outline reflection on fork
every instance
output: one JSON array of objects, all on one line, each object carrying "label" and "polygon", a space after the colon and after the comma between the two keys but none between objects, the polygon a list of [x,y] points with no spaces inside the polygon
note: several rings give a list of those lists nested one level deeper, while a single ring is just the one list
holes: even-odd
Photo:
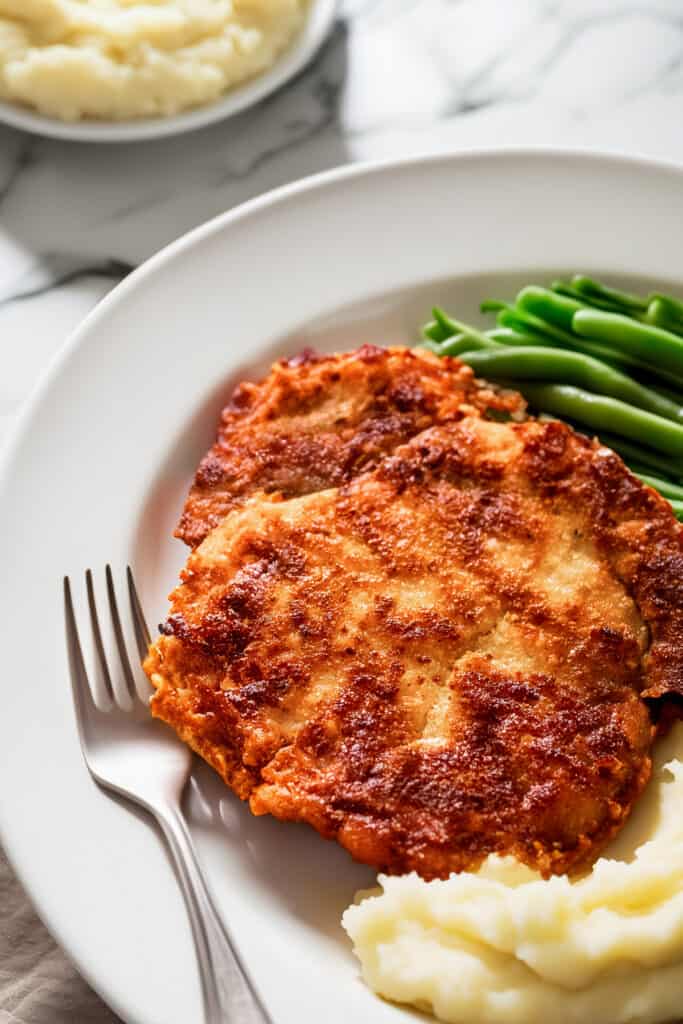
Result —
[{"label": "reflection on fork", "polygon": [[[235,951],[215,909],[195,853],[193,843],[180,810],[180,800],[190,772],[191,753],[168,728],[152,718],[148,710],[149,684],[145,681],[136,682],[126,644],[111,568],[107,565],[105,574],[108,608],[119,668],[116,672],[106,655],[92,572],[86,571],[87,610],[102,698],[97,704],[82,652],[70,579],[64,578],[66,635],[74,703],[82,751],[89,771],[98,785],[137,803],[156,818],[167,841],[188,910],[199,966],[206,1024],[270,1024],[270,1018],[259,999]],[[140,660],[145,656],[150,639],[131,570],[127,569],[127,583],[135,639]]]}]

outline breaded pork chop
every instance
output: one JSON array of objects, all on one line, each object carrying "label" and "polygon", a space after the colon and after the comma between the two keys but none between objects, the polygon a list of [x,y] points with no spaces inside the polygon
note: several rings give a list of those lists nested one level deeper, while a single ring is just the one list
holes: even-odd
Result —
[{"label": "breaded pork chop", "polygon": [[337,839],[359,860],[393,873],[415,870],[427,879],[474,867],[490,852],[510,853],[545,874],[585,867],[623,824],[649,776],[653,723],[646,698],[683,693],[683,532],[665,501],[635,478],[614,453],[557,422],[496,423],[472,415],[456,423],[430,429],[345,486],[288,501],[260,495],[229,515],[190,556],[161,635],[144,665],[154,686],[153,713],[168,722],[257,813],[310,823],[325,836]]},{"label": "breaded pork chop", "polygon": [[368,344],[353,352],[323,356],[309,351],[276,363],[261,383],[240,383],[223,413],[216,442],[201,462],[175,535],[194,547],[231,510],[257,491],[282,493],[286,497],[299,496],[343,484],[360,473],[374,467],[380,459],[427,427],[489,409],[514,412],[525,407],[517,392],[495,390],[475,381],[471,370],[455,359],[439,358],[425,351],[402,348],[381,349]]}]

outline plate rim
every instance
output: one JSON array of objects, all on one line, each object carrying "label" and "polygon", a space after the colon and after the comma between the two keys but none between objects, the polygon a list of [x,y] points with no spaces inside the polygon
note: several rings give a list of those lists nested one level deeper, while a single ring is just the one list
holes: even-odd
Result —
[{"label": "plate rim", "polygon": [[[535,146],[480,147],[475,149],[363,162],[338,167],[306,177],[273,189],[212,217],[169,243],[142,263],[102,298],[66,338],[42,371],[0,448],[0,494],[7,488],[20,449],[29,434],[32,420],[59,376],[67,366],[73,354],[87,341],[88,335],[111,310],[126,301],[128,295],[175,258],[210,237],[273,206],[290,202],[312,191],[323,191],[345,182],[402,172],[411,168],[428,165],[451,164],[461,165],[482,160],[501,162],[507,160],[575,160],[588,165],[631,169],[636,171],[673,173],[683,183],[683,167],[674,161],[636,157],[604,150],[543,145]],[[36,902],[20,862],[14,857],[11,835],[0,801],[0,840],[9,864],[36,913],[60,947],[75,964],[80,974],[109,1007],[126,1020],[128,1011],[115,994],[92,971],[82,955],[61,938],[62,928],[50,911]]]},{"label": "plate rim", "polygon": [[274,93],[302,72],[315,57],[332,31],[338,14],[339,0],[311,0],[312,9],[308,11],[305,23],[298,35],[286,49],[276,57],[275,62],[261,73],[230,89],[215,101],[173,115],[118,121],[65,121],[42,114],[30,107],[4,100],[0,102],[0,124],[35,135],[66,142],[108,144],[152,141],[196,131],[244,112]]}]

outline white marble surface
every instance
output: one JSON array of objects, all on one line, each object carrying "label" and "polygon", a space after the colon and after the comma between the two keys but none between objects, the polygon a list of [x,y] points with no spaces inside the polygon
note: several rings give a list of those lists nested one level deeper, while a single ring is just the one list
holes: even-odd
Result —
[{"label": "white marble surface", "polygon": [[[556,144],[649,156],[683,162],[683,0],[346,0],[332,35],[311,68],[281,92],[237,119],[173,140],[125,146],[90,146],[52,142],[0,127],[0,341],[4,363],[0,379],[0,441],[49,360],[84,315],[128,271],[173,238],[214,215],[280,184],[344,163],[455,149],[509,145]],[[64,1016],[53,1006],[50,1022],[74,1020],[72,1007]],[[25,1020],[15,1006],[7,1020]]]}]

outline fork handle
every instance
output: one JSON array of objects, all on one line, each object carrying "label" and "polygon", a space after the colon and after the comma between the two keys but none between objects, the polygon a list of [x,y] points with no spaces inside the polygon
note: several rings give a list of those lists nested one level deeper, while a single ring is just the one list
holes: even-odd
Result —
[{"label": "fork handle", "polygon": [[182,815],[177,806],[170,805],[162,809],[155,808],[155,815],[167,841],[180,882],[189,917],[197,954],[206,1024],[272,1024],[270,1017],[262,1005],[248,980],[216,911],[197,858],[193,842]]}]

